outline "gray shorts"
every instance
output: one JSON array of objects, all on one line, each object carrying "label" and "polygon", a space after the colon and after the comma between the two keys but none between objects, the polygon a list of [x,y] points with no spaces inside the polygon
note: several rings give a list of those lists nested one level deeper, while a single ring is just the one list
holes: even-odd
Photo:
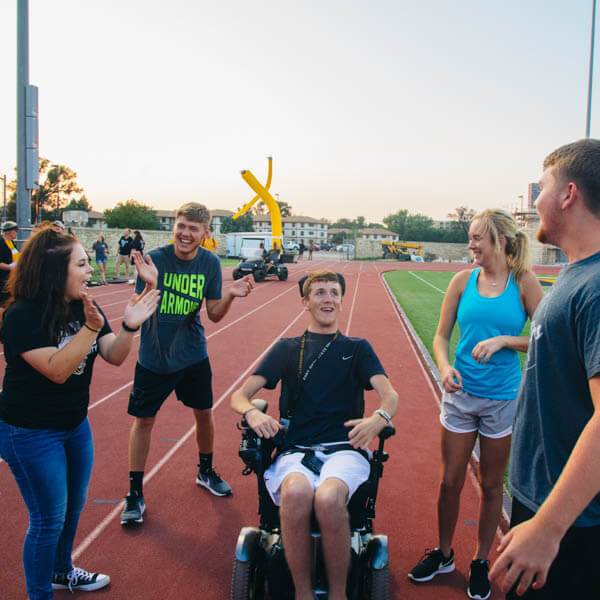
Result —
[{"label": "gray shorts", "polygon": [[463,390],[452,393],[443,392],[440,416],[440,422],[445,429],[457,433],[466,433],[477,431],[482,435],[489,438],[501,438],[511,435],[514,411],[515,400],[499,400],[477,397]]}]

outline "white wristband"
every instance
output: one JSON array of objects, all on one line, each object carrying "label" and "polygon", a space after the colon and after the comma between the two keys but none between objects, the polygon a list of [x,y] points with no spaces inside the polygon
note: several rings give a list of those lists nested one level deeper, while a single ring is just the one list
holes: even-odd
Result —
[{"label": "white wristband", "polygon": [[384,410],[380,408],[374,411],[374,414],[378,414],[380,416],[385,420],[387,424],[389,424],[391,420],[391,416]]}]

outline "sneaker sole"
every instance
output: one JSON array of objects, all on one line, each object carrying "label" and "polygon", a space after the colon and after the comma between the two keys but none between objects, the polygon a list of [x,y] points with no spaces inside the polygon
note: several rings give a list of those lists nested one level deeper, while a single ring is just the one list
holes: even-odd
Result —
[{"label": "sneaker sole", "polygon": [[488,595],[483,596],[476,594],[477,595],[472,595],[468,587],[467,589],[467,593],[468,597],[474,600],[486,600],[490,597],[491,593],[491,588],[490,591],[486,594]]},{"label": "sneaker sole", "polygon": [[208,490],[214,495],[218,496],[219,497],[224,497],[231,496],[233,491],[229,491],[225,493],[220,493],[214,490],[210,487],[204,482],[200,479],[196,477],[196,484],[199,486],[203,487]]},{"label": "sneaker sole", "polygon": [[414,577],[410,572],[408,576],[410,580],[420,583],[429,581],[433,579],[436,575],[441,574],[453,572],[455,569],[455,564],[447,565],[448,566],[441,567],[436,571],[427,577],[419,578]]},{"label": "sneaker sole", "polygon": [[[110,577],[107,575],[107,579],[101,582],[98,582],[84,586],[72,586],[72,591],[94,591],[102,588],[106,586],[110,583]],[[63,589],[69,589],[69,585],[58,584],[52,583],[52,588],[56,590]]]}]

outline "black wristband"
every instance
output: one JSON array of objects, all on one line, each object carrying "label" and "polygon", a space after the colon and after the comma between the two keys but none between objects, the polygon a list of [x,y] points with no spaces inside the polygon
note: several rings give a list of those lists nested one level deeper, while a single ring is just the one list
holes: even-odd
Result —
[{"label": "black wristband", "polygon": [[122,322],[122,327],[125,331],[133,333],[136,332],[140,329],[140,326],[136,327],[137,328],[132,328],[127,325],[125,321]]},{"label": "black wristband", "polygon": [[95,333],[97,333],[101,330],[98,329],[95,329],[91,328],[88,324],[84,322],[83,326],[87,328],[89,330]]}]

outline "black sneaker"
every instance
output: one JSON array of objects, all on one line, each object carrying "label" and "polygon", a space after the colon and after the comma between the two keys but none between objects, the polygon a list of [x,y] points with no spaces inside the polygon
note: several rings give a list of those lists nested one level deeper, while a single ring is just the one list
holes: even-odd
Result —
[{"label": "black sneaker", "polygon": [[480,600],[485,600],[491,595],[491,589],[488,577],[489,565],[488,560],[475,560],[471,562],[469,577],[469,584],[467,590],[467,594],[471,599]]},{"label": "black sneaker", "polygon": [[195,484],[206,488],[215,495],[220,496],[228,496],[232,494],[232,489],[215,471],[211,466],[210,468],[204,471],[199,469]]},{"label": "black sneaker", "polygon": [[76,590],[91,591],[104,587],[110,583],[110,576],[99,573],[91,573],[77,567],[73,567],[72,571],[68,573],[54,573],[52,579],[52,589],[68,589],[72,591]]},{"label": "black sneaker", "polygon": [[126,525],[134,523],[143,523],[143,515],[145,511],[145,505],[143,495],[133,494],[129,493],[125,498],[125,505],[121,515],[121,525]]},{"label": "black sneaker", "polygon": [[437,574],[453,572],[455,568],[453,549],[447,559],[439,548],[434,548],[433,550],[427,549],[419,563],[411,570],[408,576],[411,580],[418,582],[424,582],[429,581],[434,578]]}]

